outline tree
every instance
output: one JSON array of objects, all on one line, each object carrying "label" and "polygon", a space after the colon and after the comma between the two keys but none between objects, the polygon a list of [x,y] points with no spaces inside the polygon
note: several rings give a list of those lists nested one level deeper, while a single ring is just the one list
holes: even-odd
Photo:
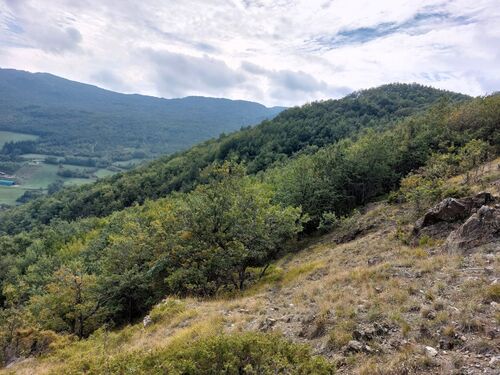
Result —
[{"label": "tree", "polygon": [[102,323],[99,318],[103,301],[99,299],[96,293],[96,277],[83,271],[81,264],[74,262],[60,268],[54,275],[52,282],[47,285],[45,294],[34,296],[30,302],[30,309],[33,315],[38,317],[39,321],[48,329],[71,332],[81,338],[90,333]]},{"label": "tree", "polygon": [[285,208],[272,203],[272,190],[267,186],[253,181],[244,175],[241,166],[227,162],[219,166],[215,167],[209,171],[210,183],[199,187],[180,202],[177,214],[181,225],[179,233],[179,245],[168,257],[169,261],[167,267],[172,271],[166,280],[172,291],[183,294],[194,293],[209,295],[216,293],[219,288],[232,284],[236,289],[243,289],[247,274],[247,267],[264,267],[283,250],[286,242],[301,230],[300,209],[289,207]]},{"label": "tree", "polygon": [[480,171],[480,167],[485,163],[488,158],[489,151],[490,147],[488,143],[484,141],[475,139],[469,142],[460,149],[458,157],[459,157],[461,169],[466,172],[465,181],[466,183],[473,182],[477,182],[477,177]]}]

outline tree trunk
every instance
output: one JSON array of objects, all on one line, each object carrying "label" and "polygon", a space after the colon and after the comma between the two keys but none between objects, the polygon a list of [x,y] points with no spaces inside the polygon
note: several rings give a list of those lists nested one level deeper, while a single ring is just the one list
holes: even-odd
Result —
[{"label": "tree trunk", "polygon": [[246,267],[245,267],[239,271],[239,289],[240,291],[243,290],[244,286],[244,283],[246,275]]},{"label": "tree trunk", "polygon": [[262,269],[259,275],[259,279],[261,279],[264,275],[270,265],[270,263],[267,263]]}]

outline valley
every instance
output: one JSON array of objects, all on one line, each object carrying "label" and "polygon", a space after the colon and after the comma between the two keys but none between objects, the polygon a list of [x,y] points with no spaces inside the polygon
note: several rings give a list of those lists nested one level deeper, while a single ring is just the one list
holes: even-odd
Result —
[{"label": "valley", "polygon": [[127,95],[101,89],[97,87],[63,79],[49,74],[31,73],[9,69],[0,69],[0,157],[0,171],[10,176],[15,183],[13,187],[0,186],[0,204],[10,206],[26,202],[63,186],[77,186],[125,171],[161,155],[175,153],[201,141],[257,123],[265,119],[275,117],[284,107],[268,108],[257,103],[213,98],[193,97],[170,100],[138,95]]},{"label": "valley", "polygon": [[0,0],[0,375],[500,375],[500,23],[499,0],[354,1],[300,0],[80,1]]}]

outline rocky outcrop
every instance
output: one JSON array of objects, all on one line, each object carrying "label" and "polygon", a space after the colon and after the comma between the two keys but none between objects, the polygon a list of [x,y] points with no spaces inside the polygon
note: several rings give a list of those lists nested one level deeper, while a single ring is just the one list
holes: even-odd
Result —
[{"label": "rocky outcrop", "polygon": [[494,204],[499,199],[486,192],[481,192],[474,196],[457,199],[453,198],[447,198],[442,201],[427,211],[425,215],[416,222],[413,231],[416,239],[424,235],[438,239],[446,239],[450,233],[458,229],[463,222],[478,211],[481,207]]},{"label": "rocky outcrop", "polygon": [[472,197],[460,198],[461,199],[449,198],[445,199],[431,209],[420,219],[415,223],[415,231],[417,232],[424,228],[443,222],[449,223],[453,223],[464,220],[484,205],[486,205],[494,203],[496,199],[489,192],[482,192]]},{"label": "rocky outcrop", "polygon": [[446,240],[445,247],[448,251],[454,252],[467,253],[480,246],[486,246],[489,250],[500,251],[500,206],[491,207],[484,205],[463,224],[456,230],[451,233]]},{"label": "rocky outcrop", "polygon": [[423,217],[416,222],[415,228],[419,230],[432,225],[436,224],[440,222],[455,222],[459,220],[467,218],[467,207],[458,200],[454,198],[446,198],[438,204],[430,209]]},{"label": "rocky outcrop", "polygon": [[153,323],[153,321],[150,315],[146,315],[143,320],[143,324],[144,328],[148,327],[149,326]]}]

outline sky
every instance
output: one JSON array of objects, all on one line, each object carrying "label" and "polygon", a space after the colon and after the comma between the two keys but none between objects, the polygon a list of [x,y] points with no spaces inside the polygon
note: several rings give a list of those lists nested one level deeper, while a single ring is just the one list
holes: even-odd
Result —
[{"label": "sky", "polygon": [[341,97],[353,91],[393,82],[414,82],[473,95],[482,95],[500,90],[500,0],[222,0],[0,0],[0,67],[50,73],[70,79],[125,93],[137,93],[168,98],[198,95],[257,101],[269,106],[278,105],[290,106],[317,100]]}]

